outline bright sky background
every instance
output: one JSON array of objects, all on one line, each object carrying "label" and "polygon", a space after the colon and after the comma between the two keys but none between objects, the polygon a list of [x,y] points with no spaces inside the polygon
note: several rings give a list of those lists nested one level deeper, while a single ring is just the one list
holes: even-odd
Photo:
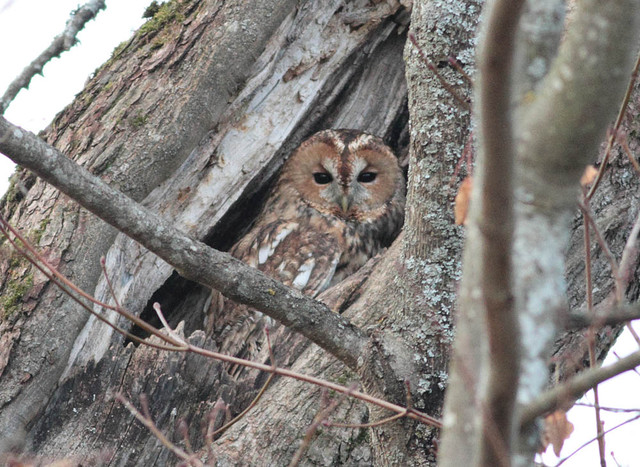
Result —
[{"label": "bright sky background", "polygon": [[[55,115],[71,102],[76,94],[80,92],[91,73],[110,57],[112,51],[119,43],[130,38],[133,32],[144,22],[142,15],[150,0],[112,0],[107,2],[107,7],[79,33],[79,44],[45,66],[42,76],[36,76],[27,91],[22,91],[6,112],[5,117],[10,121],[35,133],[45,128]],[[0,0],[0,95],[25,66],[50,44],[52,38],[61,33],[70,14],[84,0]],[[640,466],[640,422],[633,422],[606,436],[607,465]],[[640,373],[628,372],[600,386],[600,404],[605,407],[640,408]],[[582,444],[595,436],[594,412],[592,408],[576,407],[568,414],[576,430],[563,447],[562,458]],[[562,465],[566,466],[599,466],[596,442],[592,444]],[[613,349],[622,358],[638,348],[630,333],[626,331]],[[13,164],[0,154],[0,193],[4,193],[8,184],[7,180],[13,171]],[[606,430],[635,414],[614,414],[602,412]],[[544,455],[545,463],[555,465],[555,455]],[[616,360],[611,351],[606,363]],[[594,397],[587,395],[586,402],[592,402]]]},{"label": "bright sky background", "polygon": [[[5,117],[11,122],[36,133],[45,128],[62,109],[73,100],[74,96],[82,90],[88,76],[110,57],[113,50],[119,43],[130,38],[135,30],[145,21],[141,16],[152,0],[107,0],[105,9],[78,34],[79,44],[44,66],[43,76],[38,75],[32,79],[29,89],[21,91],[5,113]],[[86,0],[0,0],[0,97],[12,80],[51,43],[52,39],[63,31],[71,12],[80,5],[84,4]],[[8,185],[7,179],[13,172],[13,165],[5,156],[0,156],[0,193],[4,193]]]},{"label": "bright sky background", "polygon": [[[636,420],[627,424],[606,435],[606,443],[605,447],[607,466],[640,467],[640,421]],[[640,372],[629,371],[607,381],[598,387],[600,406],[605,407],[633,409],[640,410]],[[595,410],[590,407],[575,406],[568,413],[569,420],[573,423],[575,431],[565,443],[560,458],[566,457],[583,444],[596,436]],[[600,465],[597,443],[593,442],[561,465],[569,467],[587,467]],[[638,345],[630,332],[625,330],[605,360],[604,365],[610,364],[638,349]],[[600,411],[605,431],[639,414],[639,412],[631,413],[615,413]],[[547,465],[555,465],[558,461],[550,447],[543,458]],[[592,390],[579,402],[593,404],[594,400]],[[633,325],[636,332],[640,331],[640,323],[636,320]]]}]

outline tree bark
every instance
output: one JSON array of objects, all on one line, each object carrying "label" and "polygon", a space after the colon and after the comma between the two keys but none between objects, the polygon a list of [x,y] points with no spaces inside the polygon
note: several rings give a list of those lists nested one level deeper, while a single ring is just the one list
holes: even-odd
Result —
[{"label": "tree bark", "polygon": [[[138,199],[190,233],[217,246],[228,247],[247,224],[246,208],[260,199],[283,159],[305,136],[323,127],[350,127],[378,134],[402,151],[407,117],[402,51],[408,14],[388,5],[341,7],[340,1],[320,6],[280,1],[262,5],[259,10],[235,4],[173,2],[173,20],[157,29],[145,27],[100,70],[79,98],[47,129],[47,140],[133,198]],[[3,322],[8,339],[2,343],[7,362],[3,378],[2,451],[23,446],[28,451],[57,455],[88,455],[99,447],[115,451],[112,460],[125,457],[140,465],[148,465],[149,456],[141,451],[157,452],[155,442],[136,450],[135,461],[130,457],[133,447],[117,437],[129,430],[114,424],[108,437],[103,430],[88,429],[98,422],[80,416],[60,426],[52,421],[76,400],[89,414],[96,401],[82,383],[132,379],[134,388],[122,384],[135,400],[151,373],[161,380],[168,374],[159,366],[144,376],[128,373],[127,359],[154,355],[144,348],[121,353],[123,339],[92,318],[87,321],[85,314],[36,274],[33,287],[20,297],[12,320]],[[56,255],[48,259],[97,298],[111,301],[105,279],[100,277],[99,256],[104,254],[121,305],[145,317],[145,306],[164,297],[163,309],[189,310],[188,334],[202,325],[200,312],[208,291],[171,276],[173,269],[124,236],[115,234],[82,211],[82,227],[62,238],[60,221],[47,215],[51,212],[79,211],[64,197],[56,204],[56,191],[29,176],[23,176],[26,196],[16,189],[18,203],[5,202],[5,215],[13,213],[11,221],[25,229],[38,227],[37,240]],[[213,391],[207,399],[194,401],[188,385],[156,398],[151,407],[169,407],[171,400],[191,401],[194,405],[212,403],[223,393],[236,409],[247,404],[241,389]],[[23,359],[37,360],[36,354],[25,344],[36,339],[51,363],[25,366]],[[59,335],[42,323],[45,314],[61,324],[52,327],[66,330]],[[45,208],[31,207],[27,217],[22,206],[36,206],[34,199],[49,199]],[[29,269],[22,266],[20,284],[31,281]],[[185,316],[169,312],[172,325]],[[120,370],[100,366],[117,360]],[[179,300],[172,296],[176,289],[187,292]],[[142,444],[153,436],[141,430]],[[48,294],[63,303],[53,306]],[[73,241],[73,235],[83,238],[83,245]],[[111,378],[98,377],[103,370],[111,374]],[[50,338],[31,337],[36,331]],[[81,389],[70,394],[67,388],[76,386]],[[201,382],[206,389],[214,380]]]},{"label": "tree bark", "polygon": [[[519,333],[509,331],[509,325],[497,323],[496,332],[505,334],[500,339],[516,339],[519,352],[512,351],[499,355],[500,350],[483,332],[490,324],[493,308],[482,280],[486,261],[485,250],[499,226],[493,225],[500,217],[487,217],[484,209],[486,188],[496,183],[510,184],[494,170],[487,170],[487,165],[495,155],[487,142],[503,133],[485,123],[486,115],[480,115],[480,147],[465,254],[464,277],[460,293],[461,315],[453,360],[452,381],[445,409],[444,465],[488,465],[484,452],[493,451],[494,463],[499,457],[501,465],[529,465],[539,445],[537,425],[519,434],[519,448],[514,452],[509,446],[509,434],[503,435],[502,431],[515,432],[519,427],[518,418],[511,415],[509,427],[491,410],[495,398],[502,398],[501,409],[508,405],[504,399],[506,380],[496,385],[505,373],[487,376],[496,361],[510,360],[520,373],[507,393],[523,406],[533,400],[547,387],[550,353],[567,317],[563,254],[570,234],[570,219],[578,192],[578,182],[617,108],[610,103],[622,101],[625,84],[631,75],[639,11],[629,3],[622,1],[604,5],[588,2],[579,4],[555,58],[545,46],[520,47],[520,76],[529,70],[536,59],[549,70],[539,74],[539,81],[518,79],[517,94],[509,93],[513,115],[513,151],[508,156],[515,165],[512,182],[515,216],[515,234],[512,247],[504,245],[511,257],[513,272],[505,278],[513,287],[514,313],[519,321]],[[557,31],[562,23],[560,18],[551,22],[551,42],[556,42]],[[530,8],[528,25],[541,22],[534,8]],[[475,384],[463,384],[471,375],[484,375]],[[596,23],[604,33],[596,36],[588,33]],[[501,61],[505,56],[494,49],[493,61]],[[462,436],[472,440],[461,448],[459,441]],[[505,3],[497,0],[491,6],[497,10]],[[493,81],[490,85],[499,87],[501,83]],[[545,30],[540,37],[550,36]],[[484,111],[485,101],[478,106]],[[541,58],[535,54],[546,51]],[[488,79],[486,72],[480,79]],[[552,11],[557,2],[551,2]]]},{"label": "tree bark", "polygon": [[[226,105],[249,75],[254,56],[262,52],[271,36],[296,2],[268,2],[252,17],[241,3],[222,5],[217,2],[183,3],[175,1],[173,21],[139,32],[130,42],[119,47],[111,61],[98,71],[81,95],[55,120],[42,136],[47,141],[133,198],[140,200],[177,168],[220,117]],[[23,268],[19,275],[12,274],[4,284],[5,289],[14,290],[21,284],[35,284],[18,302],[18,306],[4,310],[3,334],[9,333],[2,352],[10,356],[0,384],[2,403],[0,452],[22,443],[27,428],[43,409],[69,360],[70,349],[89,316],[38,274]],[[105,255],[113,245],[116,232],[47,185],[20,171],[3,207],[3,215],[37,240],[49,261],[56,265],[83,290],[95,291],[100,278],[100,256]],[[253,38],[228,26],[253,19]],[[185,79],[183,70],[189,70],[190,79]],[[26,310],[20,302],[27,302]]]},{"label": "tree bark", "polygon": [[[474,39],[482,1],[414,2],[411,25],[416,44],[406,40],[410,13],[397,2],[316,2],[276,0],[261,3],[175,0],[167,4],[163,21],[157,16],[117,50],[77,98],[42,135],[48,143],[184,232],[222,251],[230,247],[250,225],[274,175],[292,149],[313,132],[326,128],[355,128],[382,136],[409,165],[405,232],[385,254],[320,299],[367,335],[365,350],[351,368],[301,337],[279,327],[273,339],[276,364],[345,384],[356,382],[370,394],[440,417],[446,385],[465,393],[452,443],[443,449],[450,463],[470,457],[467,449],[450,450],[470,441],[479,377],[472,360],[457,359],[471,370],[448,377],[463,230],[453,222],[454,173],[469,141],[470,113],[439,80],[434,71],[450,83],[464,102],[470,101],[470,84],[448,61],[453,55],[469,75],[475,70]],[[205,446],[201,428],[220,399],[235,413],[247,406],[267,376],[257,374],[241,383],[231,378],[220,363],[189,353],[170,353],[130,343],[81,309],[4,244],[0,261],[2,303],[0,350],[0,453],[10,451],[122,465],[164,465],[177,459],[112,396],[119,391],[140,408],[140,394],[146,394],[153,421],[175,444],[186,447],[177,422],[184,418],[194,450]],[[201,332],[209,289],[184,279],[166,262],[79,207],[72,200],[24,170],[17,171],[13,188],[1,203],[2,214],[26,233],[48,260],[94,297],[113,304],[107,281],[101,275],[99,257],[104,256],[119,304],[153,323],[152,303],[160,302],[170,324],[191,343],[213,349],[213,342]],[[315,415],[329,405],[324,391],[296,380],[275,377],[257,406],[215,441],[212,452],[203,456],[222,465],[285,465],[292,459]],[[435,465],[438,429],[403,418],[377,428],[320,428],[304,455],[305,465]],[[621,252],[640,203],[637,178],[626,158],[616,157],[591,203],[614,254]],[[550,364],[562,379],[582,368],[586,350],[584,331],[564,335]],[[577,220],[572,226],[567,272],[570,307],[577,309],[583,304],[581,233]],[[388,418],[389,412],[345,398],[330,415],[330,419],[358,424]],[[606,300],[612,288],[604,255],[594,254],[598,303]],[[145,338],[145,334],[107,311],[109,319]],[[636,93],[627,122],[629,129],[639,106]],[[635,273],[627,294],[632,301],[638,297]],[[608,342],[613,334],[603,329],[599,337]],[[630,147],[637,150],[638,140],[629,136]]]}]

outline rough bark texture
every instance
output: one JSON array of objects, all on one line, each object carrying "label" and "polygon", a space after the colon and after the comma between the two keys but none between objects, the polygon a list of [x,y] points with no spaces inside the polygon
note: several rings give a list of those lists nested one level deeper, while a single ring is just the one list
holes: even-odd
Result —
[{"label": "rough bark texture", "polygon": [[[402,57],[408,14],[385,4],[322,4],[283,2],[261,4],[260,10],[241,4],[210,2],[171,2],[168,22],[151,21],[98,72],[81,96],[47,129],[47,140],[126,193],[159,212],[196,237],[207,239],[215,246],[228,247],[241,232],[272,177],[289,151],[311,132],[324,127],[350,127],[379,134],[401,151],[406,144],[406,90]],[[174,356],[176,368],[186,364],[182,380],[159,365],[139,374],[129,360],[146,361],[157,353],[143,348],[122,353],[123,339],[94,320],[86,322],[86,314],[24,266],[14,267],[5,289],[21,292],[5,309],[3,352],[2,451],[15,446],[43,454],[85,456],[98,449],[108,449],[113,460],[147,465],[158,449],[150,433],[140,429],[142,447],[135,448],[119,435],[129,431],[117,423],[106,429],[115,436],[107,436],[88,415],[96,413],[94,395],[116,379],[135,402],[137,393],[150,391],[148,383],[169,378],[175,385],[167,394],[150,396],[154,416],[177,401],[192,406],[211,404],[222,395],[236,410],[246,404],[254,388],[225,391],[220,374],[200,378],[200,395],[188,375],[188,357]],[[100,221],[92,219],[51,188],[25,174],[5,203],[5,214],[47,248],[49,259],[83,287],[101,299],[110,300],[105,281],[99,277],[99,256],[105,254],[120,303],[143,316],[147,304],[160,299],[173,324],[188,315],[188,333],[202,326],[201,310],[208,291],[172,276],[172,269],[122,235],[117,236]],[[59,426],[55,419],[73,405],[78,415]],[[55,215],[59,212],[82,219],[81,229]],[[172,432],[173,427],[160,415],[159,426]],[[302,420],[292,432],[299,438],[305,425]],[[105,364],[117,360],[119,371]],[[9,270],[11,258],[6,259],[4,269]],[[38,342],[37,353],[28,342]],[[48,200],[37,206],[34,199]]]},{"label": "rough bark texture", "polygon": [[[560,335],[567,311],[563,259],[570,233],[570,219],[578,192],[578,182],[591,154],[595,153],[608,123],[613,119],[632,68],[638,11],[628,2],[595,3],[585,1],[576,7],[575,15],[567,30],[565,39],[549,67],[548,47],[533,47],[531,52],[548,54],[537,63],[542,66],[539,83],[524,79],[518,87],[520,101],[514,98],[515,175],[514,179],[515,215],[515,237],[512,253],[515,308],[520,324],[520,376],[517,394],[519,404],[527,404],[545,389],[549,380],[547,371],[554,340]],[[481,189],[493,181],[494,173],[484,171],[485,159],[479,154],[464,262],[464,278],[460,292],[461,315],[452,366],[451,385],[445,409],[445,435],[442,446],[443,465],[469,465],[478,462],[478,455],[491,441],[494,421],[483,414],[493,391],[486,378],[488,366],[496,359],[494,348],[481,330],[485,328],[488,306],[482,284],[481,253],[493,230],[485,228],[496,220],[483,218]],[[504,445],[491,446],[516,465],[529,465],[538,445],[538,427],[530,426],[528,432],[520,434],[519,451],[515,454]],[[521,44],[520,52],[526,56],[518,61],[527,71],[537,57],[524,52],[525,47]],[[469,376],[480,375],[476,385],[465,384]],[[528,25],[539,22],[539,17],[530,11]],[[601,35],[589,34],[594,27],[601,28]],[[472,440],[460,446],[461,437]],[[558,36],[551,33],[551,43]],[[558,19],[547,24],[558,24]]]},{"label": "rough bark texture", "polygon": [[[410,382],[415,406],[433,415],[441,415],[450,349],[453,337],[453,312],[459,269],[463,229],[454,224],[452,203],[456,190],[450,182],[469,136],[470,115],[441,84],[425,59],[436,67],[437,72],[466,99],[470,94],[470,83],[446,61],[451,57],[457,58],[467,73],[473,73],[474,39],[480,6],[479,2],[442,1],[438,2],[414,2],[411,30],[424,54],[423,58],[417,47],[409,42],[405,48],[411,117],[411,139],[406,218],[398,270],[388,270],[388,280],[399,292],[399,296],[387,299],[386,305],[388,316],[379,332],[386,336],[395,334],[409,350],[409,361],[397,362],[403,354],[398,347],[387,346],[381,350],[397,357],[390,362],[394,367],[395,378],[403,377]],[[432,444],[439,435],[438,430],[425,426],[407,426],[405,421],[373,429],[375,457],[385,459],[389,465],[427,465],[435,463],[436,452]],[[366,374],[364,380],[369,390],[401,401],[407,397],[401,380],[394,380],[395,387],[386,379],[366,380]],[[374,407],[371,411],[374,420],[383,417]],[[405,373],[399,363],[418,374]]]},{"label": "rough bark texture", "polygon": [[[241,2],[222,5],[218,2],[174,2],[168,21],[151,23],[126,45],[118,48],[112,60],[99,70],[80,96],[58,116],[42,137],[50,143],[135,199],[142,199],[177,168],[216,121],[230,99],[249,75],[254,56],[263,52],[267,41],[296,2],[264,2],[258,16],[249,15],[250,8]],[[0,451],[23,443],[26,428],[44,407],[68,361],[69,353],[78,334],[88,317],[86,313],[37,274],[25,269],[6,278],[4,293],[34,284],[4,307],[3,334],[12,336],[5,341],[3,354],[11,355],[0,384],[2,437]],[[25,173],[19,173],[6,199],[2,213],[37,241],[49,260],[84,290],[95,291],[100,275],[99,259],[113,244],[115,232],[101,221],[92,217],[54,189]],[[251,38],[231,25],[254,20]],[[25,310],[21,302],[30,302]]]},{"label": "rough bark texture", "polygon": [[[447,366],[453,335],[453,305],[460,273],[461,228],[453,225],[452,201],[456,188],[448,186],[469,136],[470,116],[445,90],[411,44],[405,46],[409,12],[394,2],[291,1],[235,2],[174,0],[116,52],[88,83],[76,100],[57,117],[42,137],[70,157],[188,233],[220,249],[227,249],[247,228],[283,159],[308,135],[323,128],[358,128],[381,136],[410,164],[405,232],[378,262],[326,295],[323,299],[371,337],[356,373],[303,339],[280,329],[273,338],[277,364],[346,384],[356,380],[370,393],[404,405],[408,380],[415,408],[439,416],[447,383],[475,387],[477,376],[448,381]],[[190,354],[170,353],[134,346],[93,319],[3,245],[0,263],[2,317],[0,324],[0,452],[17,451],[117,465],[164,465],[177,460],[112,397],[119,390],[140,408],[139,395],[147,393],[150,412],[159,429],[183,447],[176,421],[186,419],[194,449],[203,446],[201,427],[219,397],[236,412],[247,405],[266,376],[258,375],[250,387],[232,381],[219,363]],[[181,278],[170,266],[25,171],[16,173],[13,188],[1,203],[2,214],[29,236],[48,260],[85,290],[105,301],[112,301],[98,261],[104,255],[121,304],[152,322],[151,303],[160,302],[171,324],[197,345],[213,346],[202,332],[203,309],[210,290]],[[275,378],[257,407],[216,441],[213,455],[220,465],[287,465],[316,413],[326,406],[322,391],[295,380]],[[404,419],[375,429],[321,428],[304,456],[305,465],[434,465],[436,430]],[[470,75],[474,68],[474,35],[482,1],[441,0],[415,3],[411,27],[422,50],[435,67],[463,96],[470,96],[470,86],[446,59],[454,55]],[[640,204],[638,182],[627,160],[618,154],[592,204],[615,254],[620,251]],[[552,363],[562,378],[582,367],[586,350],[583,332],[565,336]],[[582,235],[575,221],[568,265],[570,305],[578,308],[582,302]],[[356,423],[378,420],[391,414],[346,398],[331,415],[332,420]],[[605,259],[596,253],[598,301],[608,296],[611,286]],[[634,96],[628,131],[640,105]],[[407,101],[412,113],[411,145],[409,141]],[[628,294],[635,300],[638,281],[633,279]],[[600,335],[606,340],[616,333],[605,330]],[[640,144],[630,136],[632,151]],[[459,443],[467,441],[464,425]],[[408,79],[404,77],[403,47]]]}]

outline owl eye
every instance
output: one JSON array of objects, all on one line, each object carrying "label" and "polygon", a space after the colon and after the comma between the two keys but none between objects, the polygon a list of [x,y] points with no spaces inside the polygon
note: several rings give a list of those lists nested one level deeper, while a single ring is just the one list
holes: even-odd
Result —
[{"label": "owl eye", "polygon": [[322,185],[330,183],[333,179],[333,178],[329,173],[323,172],[317,172],[312,174],[315,182]]},{"label": "owl eye", "polygon": [[358,175],[357,180],[358,182],[363,183],[369,183],[373,182],[376,178],[378,173],[374,172],[363,172]]}]

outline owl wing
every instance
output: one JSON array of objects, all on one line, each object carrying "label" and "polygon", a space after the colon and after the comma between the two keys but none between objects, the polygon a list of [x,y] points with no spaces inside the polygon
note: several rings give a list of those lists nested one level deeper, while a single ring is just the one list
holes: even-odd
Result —
[{"label": "owl wing", "polygon": [[[258,224],[229,251],[233,256],[254,267],[284,284],[295,288],[312,297],[316,297],[330,285],[344,250],[344,245],[328,223],[318,226],[319,219],[305,219],[293,221],[278,220],[265,224]],[[252,359],[260,350],[265,325],[270,324],[270,319],[244,305],[238,304],[225,298],[215,290],[212,295],[208,318],[210,325],[210,331],[217,340],[219,351],[244,358]]]},{"label": "owl wing", "polygon": [[312,297],[316,296],[327,288],[334,276],[344,249],[335,234],[329,230],[318,229],[318,225],[305,225],[305,221],[275,221],[251,232],[231,250],[231,255],[258,269],[286,285],[293,287]]}]

